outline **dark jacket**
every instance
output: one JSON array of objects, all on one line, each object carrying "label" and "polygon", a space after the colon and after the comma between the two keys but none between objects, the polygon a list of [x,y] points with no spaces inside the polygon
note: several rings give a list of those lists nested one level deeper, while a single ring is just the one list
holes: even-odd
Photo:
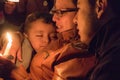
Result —
[{"label": "dark jacket", "polygon": [[96,65],[90,77],[90,80],[120,80],[120,18],[115,18],[113,19],[108,22],[101,28],[93,39],[90,44],[90,52],[95,53],[97,58]]}]

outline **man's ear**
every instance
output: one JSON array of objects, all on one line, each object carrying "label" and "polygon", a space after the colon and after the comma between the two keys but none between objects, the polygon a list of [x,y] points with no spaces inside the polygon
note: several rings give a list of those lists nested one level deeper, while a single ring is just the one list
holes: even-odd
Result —
[{"label": "man's ear", "polygon": [[96,10],[98,19],[100,19],[106,8],[107,4],[107,0],[97,0],[96,3]]}]

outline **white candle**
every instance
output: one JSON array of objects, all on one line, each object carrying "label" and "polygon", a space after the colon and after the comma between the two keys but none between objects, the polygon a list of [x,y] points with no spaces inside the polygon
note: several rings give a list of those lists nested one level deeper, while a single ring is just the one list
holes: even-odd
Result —
[{"label": "white candle", "polygon": [[3,55],[5,56],[10,54],[9,53],[9,52],[12,45],[12,37],[7,31],[7,35],[6,36],[8,40],[8,42]]},{"label": "white candle", "polygon": [[9,0],[7,1],[15,2],[19,2],[19,0]]}]

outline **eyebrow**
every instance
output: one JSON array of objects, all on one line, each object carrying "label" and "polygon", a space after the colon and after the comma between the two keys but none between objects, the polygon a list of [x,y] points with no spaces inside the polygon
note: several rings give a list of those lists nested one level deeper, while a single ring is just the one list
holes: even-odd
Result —
[{"label": "eyebrow", "polygon": [[34,33],[43,33],[43,31],[37,31]]}]

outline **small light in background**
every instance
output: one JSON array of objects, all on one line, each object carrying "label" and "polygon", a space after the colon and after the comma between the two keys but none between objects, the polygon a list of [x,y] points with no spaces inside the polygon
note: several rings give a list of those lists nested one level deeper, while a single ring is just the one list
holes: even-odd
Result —
[{"label": "small light in background", "polygon": [[19,2],[19,0],[9,0],[7,1],[14,2]]}]

